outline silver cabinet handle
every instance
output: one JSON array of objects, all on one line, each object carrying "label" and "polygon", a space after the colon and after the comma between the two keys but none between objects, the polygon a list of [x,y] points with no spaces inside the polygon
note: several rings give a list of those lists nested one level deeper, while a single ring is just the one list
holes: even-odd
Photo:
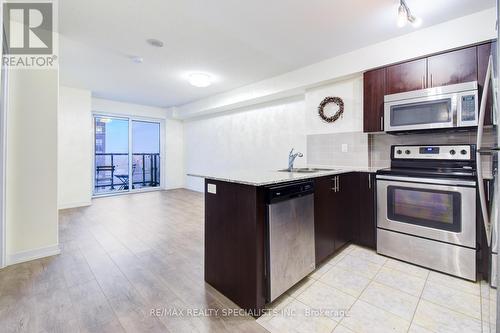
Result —
[{"label": "silver cabinet handle", "polygon": [[490,180],[486,181],[486,186],[487,190],[486,197],[486,201],[489,202],[490,200],[489,201],[490,197],[490,181],[488,181]]},{"label": "silver cabinet handle", "polygon": [[382,115],[380,118],[380,130],[383,131],[384,129],[384,125],[383,121],[384,119]]},{"label": "silver cabinet handle", "polygon": [[433,85],[433,76],[431,72],[430,79],[430,86],[432,89]]},{"label": "silver cabinet handle", "polygon": [[371,173],[369,173],[368,182],[368,188],[371,189]]},{"label": "silver cabinet handle", "polygon": [[424,84],[425,78],[425,76],[422,76],[422,89],[426,88],[425,87],[425,82]]},{"label": "silver cabinet handle", "polygon": [[341,177],[337,176],[337,190],[339,193],[341,189],[340,186],[340,178]]}]

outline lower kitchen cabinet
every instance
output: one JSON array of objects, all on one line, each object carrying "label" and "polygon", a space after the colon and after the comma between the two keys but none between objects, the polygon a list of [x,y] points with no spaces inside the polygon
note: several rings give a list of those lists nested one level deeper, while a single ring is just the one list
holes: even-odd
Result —
[{"label": "lower kitchen cabinet", "polygon": [[337,184],[337,190],[335,193],[335,203],[333,204],[336,209],[336,212],[334,218],[334,235],[335,243],[334,248],[336,252],[353,239],[353,229],[356,218],[355,217],[356,212],[359,211],[356,198],[358,190],[357,186],[359,177],[359,173],[349,173],[336,176],[338,177]]},{"label": "lower kitchen cabinet", "polygon": [[359,194],[357,197],[357,208],[358,216],[353,217],[357,223],[354,223],[355,229],[353,233],[353,239],[354,243],[370,248],[376,249],[376,217],[375,198],[376,194],[375,189],[375,174],[369,173],[359,173],[358,176]]},{"label": "lower kitchen cabinet", "polygon": [[376,245],[375,205],[374,174],[355,172],[344,174],[319,178],[315,179],[315,246],[316,264],[320,263],[351,241],[363,246],[375,249]]},{"label": "lower kitchen cabinet", "polygon": [[335,204],[335,195],[334,191],[336,179],[337,176],[316,178],[315,183],[314,206],[315,232],[315,252],[316,264],[320,263],[335,251],[335,231],[334,227],[336,210],[338,209]]}]

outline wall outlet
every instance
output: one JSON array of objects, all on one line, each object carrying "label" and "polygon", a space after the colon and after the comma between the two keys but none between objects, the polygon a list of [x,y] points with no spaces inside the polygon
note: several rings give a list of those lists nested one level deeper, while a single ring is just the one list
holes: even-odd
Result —
[{"label": "wall outlet", "polygon": [[341,147],[341,151],[345,153],[346,152],[348,152],[348,144],[342,144]]},{"label": "wall outlet", "polygon": [[216,185],[214,184],[207,184],[207,192],[212,194],[216,194],[217,190],[216,189]]}]

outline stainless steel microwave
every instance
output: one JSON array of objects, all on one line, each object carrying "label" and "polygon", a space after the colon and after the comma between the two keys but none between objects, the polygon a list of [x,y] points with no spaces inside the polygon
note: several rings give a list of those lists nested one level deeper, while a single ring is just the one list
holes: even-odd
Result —
[{"label": "stainless steel microwave", "polygon": [[421,130],[456,128],[477,126],[478,122],[478,85],[476,81],[450,85],[394,94],[384,96],[384,123],[386,132],[391,132]]}]

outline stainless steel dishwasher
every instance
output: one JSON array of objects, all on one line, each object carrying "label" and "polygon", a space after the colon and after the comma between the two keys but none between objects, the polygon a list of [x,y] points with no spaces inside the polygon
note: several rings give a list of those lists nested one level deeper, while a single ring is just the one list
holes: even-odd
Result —
[{"label": "stainless steel dishwasher", "polygon": [[311,180],[306,182],[292,183],[269,187],[267,193],[267,254],[267,267],[268,297],[270,303],[310,273],[315,269],[314,215],[314,184]]}]

